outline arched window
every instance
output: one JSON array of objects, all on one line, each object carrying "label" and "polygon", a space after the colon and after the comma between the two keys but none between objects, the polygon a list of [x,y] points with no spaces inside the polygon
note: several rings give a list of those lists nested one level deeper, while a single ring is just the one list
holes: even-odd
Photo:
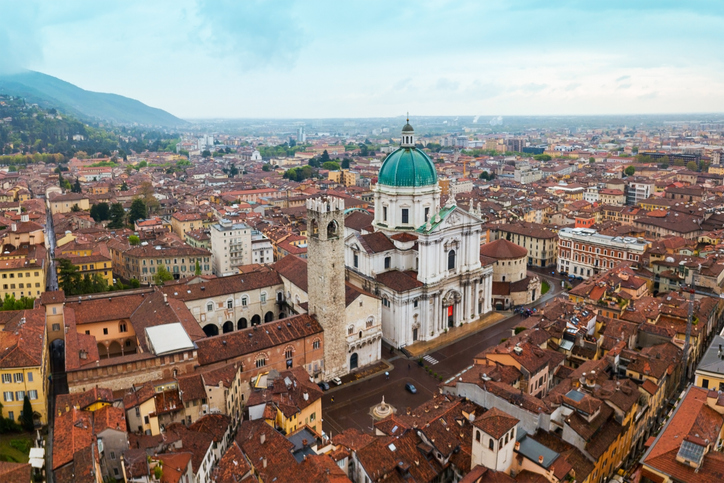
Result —
[{"label": "arched window", "polygon": [[212,312],[213,310],[213,304],[212,302],[208,302],[206,306],[207,312]]},{"label": "arched window", "polygon": [[321,340],[317,338],[313,340],[313,345],[312,343],[313,349],[314,350],[316,350],[320,348],[321,344]]},{"label": "arched window", "polygon": [[292,358],[293,354],[293,348],[290,346],[288,346],[285,350],[285,358],[288,359]]},{"label": "arched window", "polygon": [[241,299],[241,303],[242,307],[246,307],[248,304],[248,298],[247,296],[243,296]]},{"label": "arched window", "polygon": [[329,238],[338,236],[337,235],[338,227],[336,221],[332,220],[327,226],[327,237]]},{"label": "arched window", "polygon": [[227,299],[227,309],[232,309],[233,307],[233,299],[229,299],[228,301]]},{"label": "arched window", "polygon": [[350,325],[348,328],[348,335],[352,335],[354,332],[354,325]]},{"label": "arched window", "polygon": [[455,250],[450,250],[448,253],[448,269],[451,270],[455,269],[456,257],[456,255]]}]

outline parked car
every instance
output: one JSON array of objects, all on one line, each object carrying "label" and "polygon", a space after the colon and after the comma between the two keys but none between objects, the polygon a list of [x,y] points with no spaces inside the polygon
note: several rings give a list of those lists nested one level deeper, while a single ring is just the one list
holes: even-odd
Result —
[{"label": "parked car", "polygon": [[342,380],[338,377],[336,377],[331,380],[331,382],[333,382],[336,386],[342,385]]},{"label": "parked car", "polygon": [[416,394],[417,393],[417,389],[416,388],[413,384],[409,383],[406,383],[405,388],[408,391],[412,394]]},{"label": "parked car", "polygon": [[321,382],[317,385],[319,386],[321,390],[326,391],[330,389],[330,387],[328,383],[326,382]]}]

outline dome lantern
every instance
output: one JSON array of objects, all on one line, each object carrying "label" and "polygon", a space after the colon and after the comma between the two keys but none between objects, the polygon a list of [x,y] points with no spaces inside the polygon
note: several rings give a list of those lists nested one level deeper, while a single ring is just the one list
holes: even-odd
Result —
[{"label": "dome lantern", "polygon": [[414,130],[409,122],[409,112],[406,119],[407,123],[403,126],[401,136],[401,147],[415,147]]}]

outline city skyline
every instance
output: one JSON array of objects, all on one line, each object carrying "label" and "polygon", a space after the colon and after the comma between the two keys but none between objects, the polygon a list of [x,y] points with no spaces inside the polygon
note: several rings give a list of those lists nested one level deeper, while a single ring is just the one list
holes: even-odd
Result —
[{"label": "city skyline", "polygon": [[46,2],[0,3],[0,15],[7,19],[0,31],[0,74],[30,69],[53,75],[85,89],[125,95],[184,118],[306,118],[398,116],[409,110],[420,116],[455,115],[572,115],[710,113],[723,111],[722,64],[714,50],[724,39],[716,27],[724,12],[724,6],[709,2],[639,2],[634,7],[625,2],[608,2],[604,5],[527,1],[510,4],[400,3],[391,8],[383,3],[354,3],[350,4],[282,2],[189,2],[108,4],[77,2],[59,5]]}]

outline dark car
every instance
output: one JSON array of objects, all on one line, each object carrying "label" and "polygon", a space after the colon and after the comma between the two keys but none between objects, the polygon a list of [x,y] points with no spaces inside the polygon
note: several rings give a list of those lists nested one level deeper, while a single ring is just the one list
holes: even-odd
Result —
[{"label": "dark car", "polygon": [[417,389],[416,388],[413,384],[409,383],[406,383],[405,388],[408,391],[413,394],[415,394],[417,393]]},{"label": "dark car", "polygon": [[330,387],[328,383],[326,382],[321,382],[317,385],[324,391],[326,391],[330,389]]}]

